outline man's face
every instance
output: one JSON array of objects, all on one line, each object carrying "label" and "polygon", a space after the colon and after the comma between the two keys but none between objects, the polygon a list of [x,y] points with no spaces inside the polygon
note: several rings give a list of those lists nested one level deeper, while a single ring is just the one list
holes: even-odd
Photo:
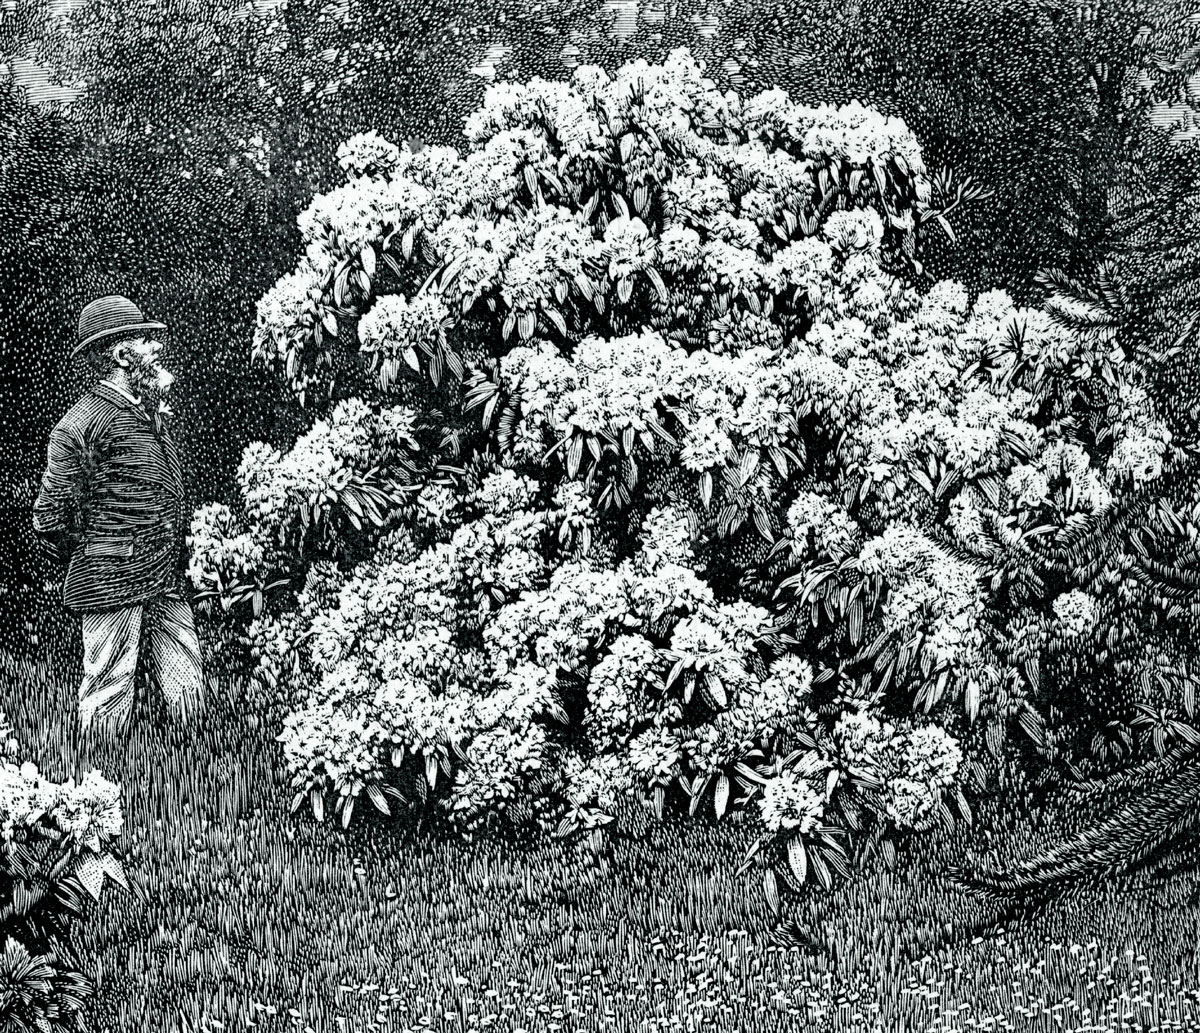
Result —
[{"label": "man's face", "polygon": [[127,370],[132,387],[137,391],[151,389],[163,393],[167,391],[175,378],[162,366],[160,359],[162,343],[152,338],[145,337],[123,342],[113,351],[118,365]]}]

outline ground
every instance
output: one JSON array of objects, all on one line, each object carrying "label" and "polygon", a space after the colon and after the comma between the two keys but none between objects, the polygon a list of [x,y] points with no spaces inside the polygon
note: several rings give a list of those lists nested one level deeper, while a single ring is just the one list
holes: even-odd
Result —
[{"label": "ground", "polygon": [[96,1033],[248,1028],[344,1033],[357,1030],[711,1030],[745,1033],[794,1029],[874,1031],[1200,1029],[1200,963],[1197,958],[1200,880],[1191,871],[1156,880],[1145,874],[1120,880],[997,927],[978,926],[988,913],[950,878],[950,869],[979,855],[1019,855],[1062,828],[1063,815],[998,809],[995,801],[980,800],[981,820],[903,852],[896,872],[866,871],[835,891],[784,899],[782,930],[754,877],[733,875],[751,833],[731,823],[637,821],[601,851],[562,842],[523,848],[488,840],[470,843],[406,822],[356,824],[349,830],[289,815],[273,731],[240,703],[239,676],[215,670],[211,706],[193,730],[171,734],[144,707],[125,742],[95,758],[78,756],[72,706],[79,661],[73,626],[51,607],[39,620],[23,656],[0,654],[0,701],[32,758],[54,777],[67,777],[93,761],[123,785],[132,890],[109,887],[76,938],[84,967],[99,986],[92,1018]]}]

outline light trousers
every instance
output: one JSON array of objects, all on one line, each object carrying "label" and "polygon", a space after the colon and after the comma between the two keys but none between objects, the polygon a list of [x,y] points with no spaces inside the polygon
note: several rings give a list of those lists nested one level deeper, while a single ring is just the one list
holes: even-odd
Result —
[{"label": "light trousers", "polygon": [[166,593],[142,603],[111,611],[82,613],[83,661],[84,674],[79,691],[81,728],[85,731],[110,736],[126,728],[135,702],[135,676],[140,652],[145,645],[149,670],[162,691],[171,717],[185,722],[199,710],[203,702],[204,682],[201,654],[190,603],[175,593]]}]

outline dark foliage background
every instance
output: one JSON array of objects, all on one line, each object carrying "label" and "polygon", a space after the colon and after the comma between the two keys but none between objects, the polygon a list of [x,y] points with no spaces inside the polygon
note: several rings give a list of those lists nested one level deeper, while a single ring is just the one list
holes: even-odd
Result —
[{"label": "dark foliage background", "polygon": [[[67,363],[77,311],[98,293],[123,292],[170,325],[170,357],[181,378],[177,420],[197,499],[224,495],[244,444],[255,438],[286,439],[306,420],[248,360],[255,301],[289,264],[297,246],[295,217],[315,191],[333,182],[339,140],[368,127],[395,138],[458,143],[463,115],[479,102],[488,77],[564,76],[580,61],[614,65],[639,56],[658,61],[674,46],[690,46],[719,82],[745,93],[780,85],[805,103],[863,101],[905,118],[922,139],[929,165],[971,177],[993,193],[956,214],[957,241],[933,241],[924,257],[931,273],[1034,298],[1038,270],[1058,266],[1085,277],[1106,256],[1117,256],[1137,309],[1130,322],[1156,341],[1179,331],[1193,307],[1196,162],[1186,138],[1194,124],[1195,25],[1185,4],[1144,0],[1088,5],[1041,0],[859,0],[855,3],[625,0],[400,3],[395,0],[55,0],[19,0],[0,11],[0,42],[8,75],[0,91],[0,344],[6,372],[0,384],[4,431],[0,452],[0,561],[7,573],[5,628],[53,572],[35,559],[25,530],[48,431],[83,386],[82,374]],[[1195,385],[1182,373],[1167,383],[1186,414]]]}]

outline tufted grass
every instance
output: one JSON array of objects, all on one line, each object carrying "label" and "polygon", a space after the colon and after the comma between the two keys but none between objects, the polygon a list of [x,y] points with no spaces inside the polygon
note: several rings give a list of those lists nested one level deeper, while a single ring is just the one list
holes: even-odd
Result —
[{"label": "tufted grass", "polygon": [[994,855],[1017,855],[1064,826],[1066,815],[1023,813],[983,800],[980,828],[941,834],[903,854],[896,872],[867,872],[833,892],[784,901],[785,937],[753,878],[733,879],[750,833],[736,824],[658,823],[639,817],[607,847],[555,843],[523,848],[491,841],[467,843],[407,821],[379,822],[345,831],[288,815],[275,745],[239,703],[238,677],[218,671],[210,707],[197,727],[182,735],[163,728],[144,706],[124,744],[83,757],[74,733],[73,690],[79,663],[72,625],[52,612],[41,616],[22,656],[0,655],[0,700],[32,757],[57,778],[94,763],[123,783],[132,891],[109,888],[75,942],[97,990],[91,1019],[97,1033],[248,1029],[341,1033],[411,1029],[576,1032],[584,1030],[877,1031],[1199,1029],[1196,895],[1200,881],[1192,872],[1154,884],[1147,875],[1124,880],[975,934],[984,910],[945,877],[949,865],[970,860],[969,847]]}]

